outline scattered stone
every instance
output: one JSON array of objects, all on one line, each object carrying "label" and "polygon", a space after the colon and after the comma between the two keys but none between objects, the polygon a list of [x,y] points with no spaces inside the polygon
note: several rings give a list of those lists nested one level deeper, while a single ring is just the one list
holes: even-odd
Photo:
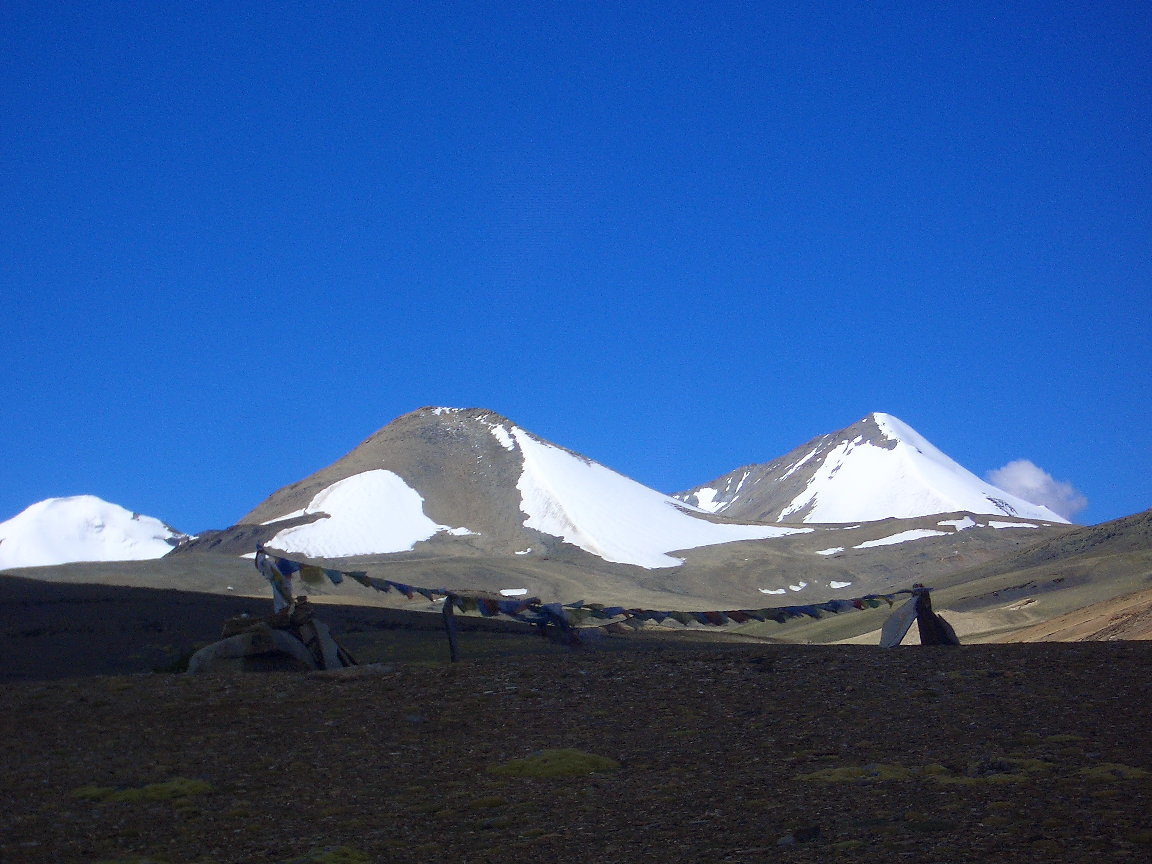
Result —
[{"label": "scattered stone", "polygon": [[488,796],[471,801],[468,806],[473,809],[492,809],[507,806],[507,800],[501,797],[493,796]]},{"label": "scattered stone", "polygon": [[352,681],[390,674],[396,671],[396,667],[392,665],[379,663],[373,663],[326,670],[319,670],[309,673],[309,677],[330,680],[338,682],[345,681]]},{"label": "scattered stone", "polygon": [[793,833],[797,843],[805,843],[817,840],[820,836],[821,830],[818,824],[797,829]]},{"label": "scattered stone", "polygon": [[371,859],[366,853],[344,846],[331,846],[311,851],[305,856],[288,860],[281,864],[370,864]]}]

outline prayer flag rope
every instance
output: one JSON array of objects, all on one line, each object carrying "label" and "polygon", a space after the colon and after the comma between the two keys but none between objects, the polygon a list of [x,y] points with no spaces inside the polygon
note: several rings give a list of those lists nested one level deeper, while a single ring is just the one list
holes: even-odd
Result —
[{"label": "prayer flag rope", "polygon": [[903,589],[887,594],[871,594],[849,599],[834,599],[820,603],[738,610],[712,611],[658,611],[579,601],[571,604],[543,603],[537,598],[502,600],[444,589],[423,588],[369,576],[363,571],[341,571],[304,564],[269,554],[258,548],[256,566],[283,595],[291,597],[287,586],[293,574],[300,573],[302,580],[315,583],[325,576],[336,586],[346,577],[364,586],[386,593],[394,590],[410,599],[420,595],[433,602],[443,600],[462,612],[477,612],[486,617],[503,615],[532,624],[554,624],[564,631],[596,621],[611,622],[622,617],[624,623],[653,621],[658,624],[670,618],[686,626],[693,622],[707,626],[727,626],[730,622],[740,624],[749,621],[784,623],[790,619],[808,617],[819,619],[824,615],[879,607],[883,601],[891,608],[898,596],[916,594],[915,589]]}]

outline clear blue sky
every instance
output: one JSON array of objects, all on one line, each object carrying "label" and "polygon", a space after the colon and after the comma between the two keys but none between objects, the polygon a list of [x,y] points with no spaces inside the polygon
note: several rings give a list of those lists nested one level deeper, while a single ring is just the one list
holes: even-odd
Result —
[{"label": "clear blue sky", "polygon": [[394,417],[423,405],[483,406],[665,492],[692,486],[748,462],[765,461],[877,409],[897,415],[978,475],[1021,457],[1074,484],[1091,502],[1078,520],[1097,522],[1152,507],[1152,10],[1148,3],[844,4],[475,4],[7,3],[0,20],[0,521],[42,497],[92,493],[192,531],[229,525],[273,490],[330,463]]}]

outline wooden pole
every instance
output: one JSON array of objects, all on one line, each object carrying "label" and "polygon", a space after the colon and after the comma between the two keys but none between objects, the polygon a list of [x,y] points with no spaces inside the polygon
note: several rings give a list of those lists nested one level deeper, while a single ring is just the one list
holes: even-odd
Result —
[{"label": "wooden pole", "polygon": [[457,634],[454,612],[454,598],[450,595],[444,599],[443,614],[444,627],[447,635],[450,651],[451,662],[455,663],[459,661],[459,652]]}]

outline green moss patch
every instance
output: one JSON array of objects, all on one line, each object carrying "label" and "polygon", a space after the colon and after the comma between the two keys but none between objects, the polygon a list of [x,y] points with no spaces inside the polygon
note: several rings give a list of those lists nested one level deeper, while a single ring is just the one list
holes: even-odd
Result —
[{"label": "green moss patch", "polygon": [[147,785],[143,787],[117,790],[111,787],[87,786],[78,788],[71,793],[72,797],[87,800],[116,803],[116,802],[171,801],[181,802],[193,796],[210,792],[212,787],[204,781],[176,778],[167,782]]},{"label": "green moss patch", "polygon": [[970,763],[964,774],[958,774],[939,764],[908,768],[897,764],[873,764],[861,766],[844,766],[823,769],[807,774],[799,775],[793,779],[804,781],[826,783],[884,781],[904,781],[916,779],[930,779],[938,783],[957,785],[1002,784],[1024,782],[1053,769],[1054,765],[1038,759],[1027,758],[997,757]]},{"label": "green moss patch", "polygon": [[1098,765],[1082,768],[1077,774],[1085,779],[1098,782],[1115,782],[1123,780],[1146,778],[1147,772],[1143,769],[1116,763],[1103,763]]},{"label": "green moss patch", "polygon": [[582,776],[600,772],[617,770],[621,767],[619,763],[609,758],[573,749],[551,749],[542,751],[525,758],[487,767],[488,772],[500,775],[531,778]]},{"label": "green moss patch", "polygon": [[994,757],[970,763],[962,776],[948,771],[934,773],[931,778],[940,784],[951,785],[1011,784],[1029,781],[1052,770],[1055,766],[1051,763],[1031,758]]},{"label": "green moss patch", "polygon": [[103,801],[117,790],[111,787],[103,787],[92,785],[76,788],[70,793],[71,797],[84,800]]},{"label": "green moss patch", "polygon": [[804,781],[829,783],[840,782],[880,781],[893,780],[907,780],[912,779],[917,775],[913,770],[896,764],[871,764],[863,766],[844,766],[819,770],[809,774],[799,775],[795,779]]}]

